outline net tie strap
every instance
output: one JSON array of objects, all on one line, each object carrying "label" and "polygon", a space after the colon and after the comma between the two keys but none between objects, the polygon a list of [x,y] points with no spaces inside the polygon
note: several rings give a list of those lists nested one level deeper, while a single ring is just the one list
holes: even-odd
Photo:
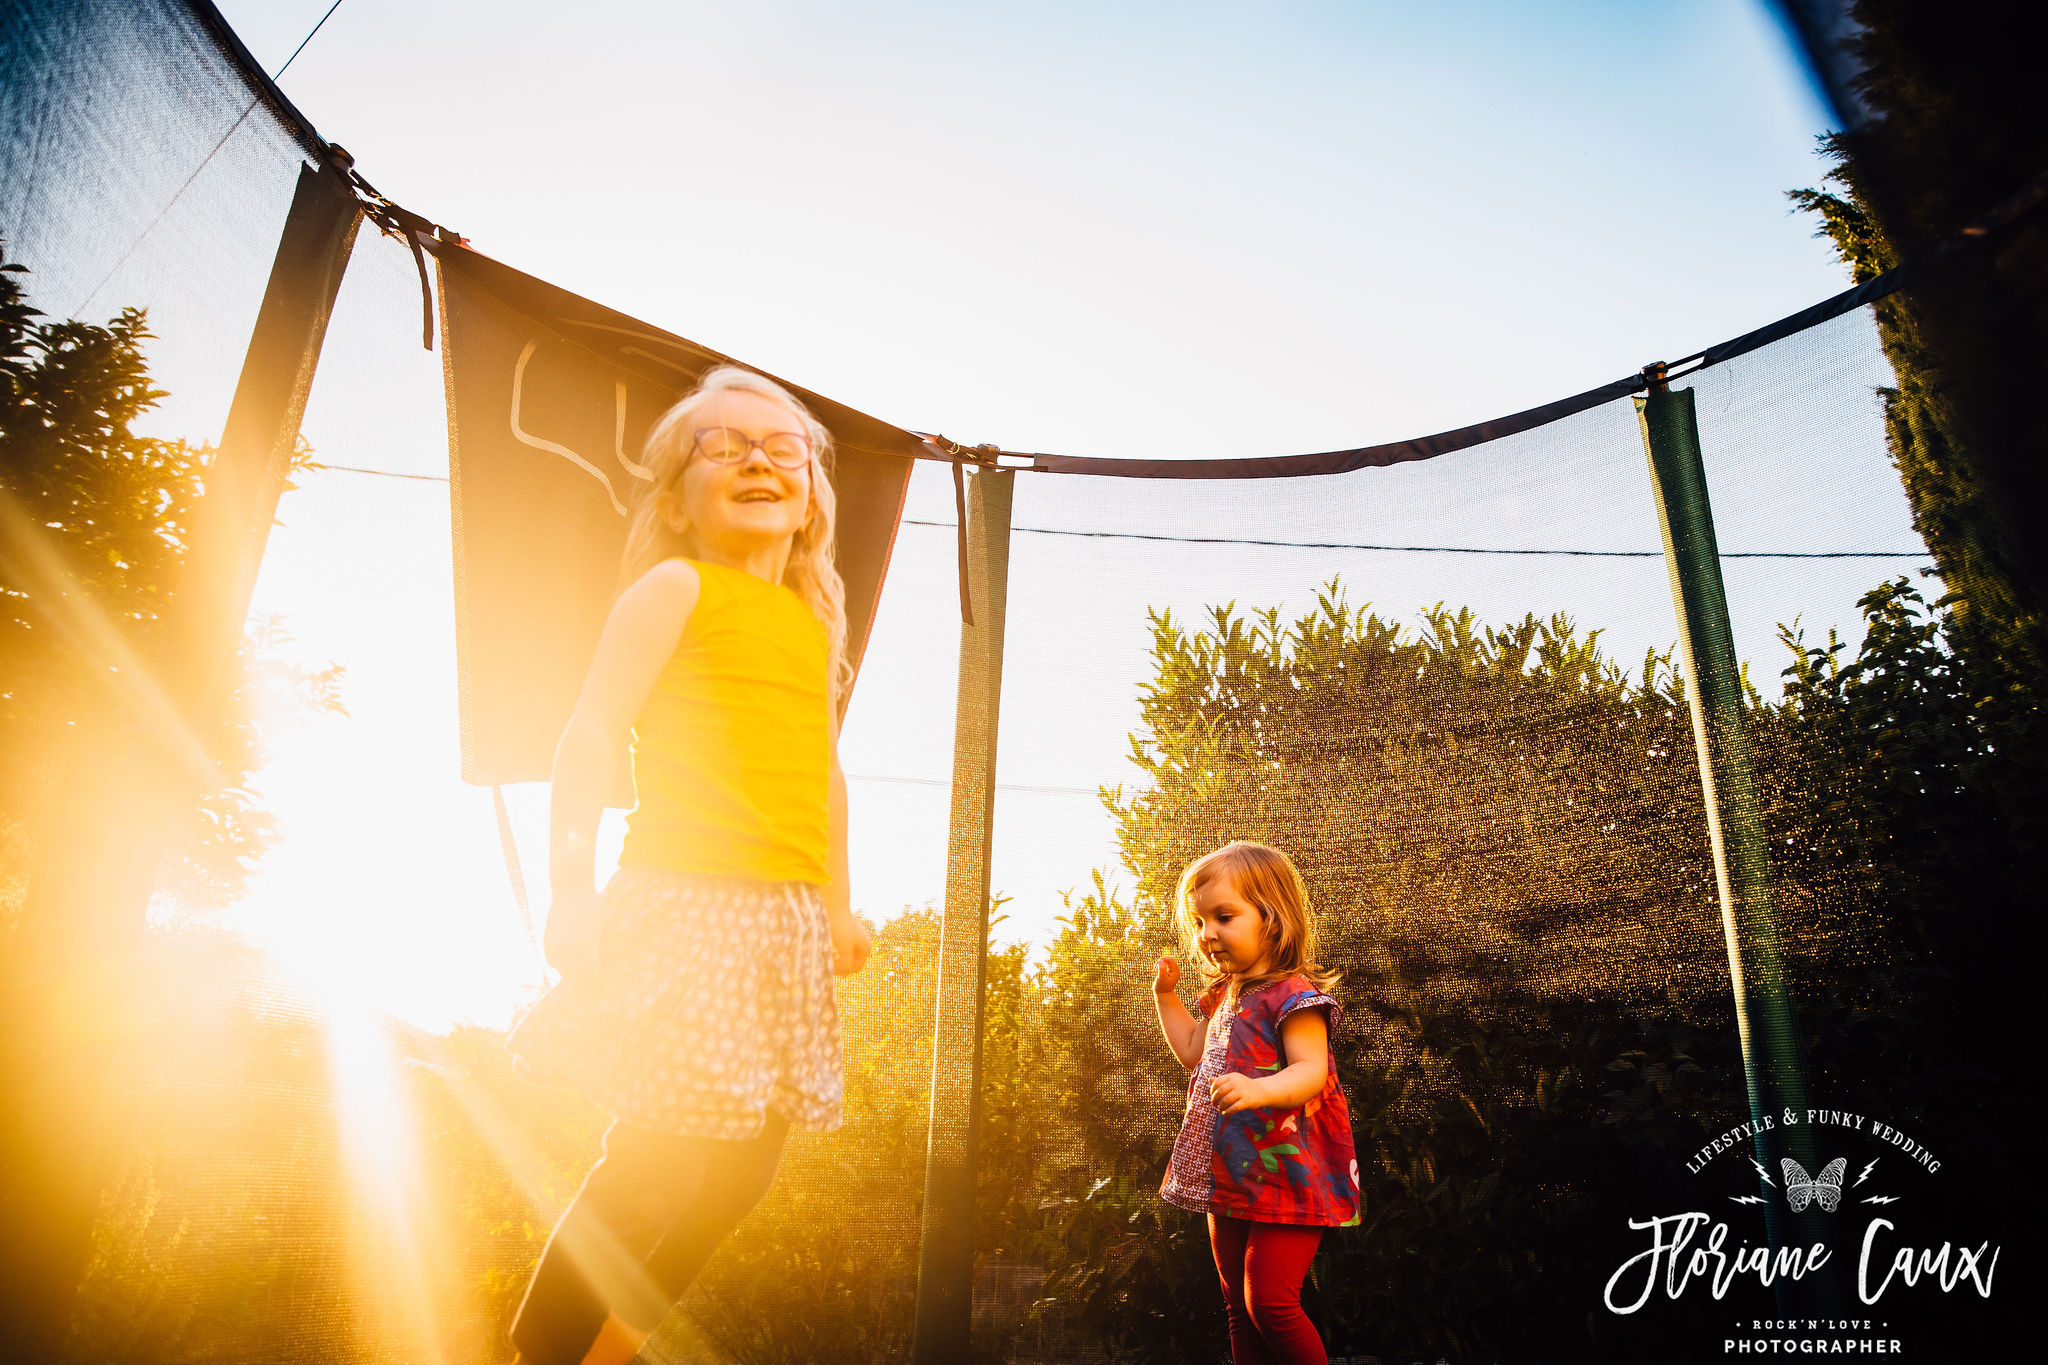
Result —
[{"label": "net tie strap", "polygon": [[463,240],[430,220],[396,204],[380,193],[354,169],[352,160],[342,151],[340,159],[363,204],[364,214],[386,235],[402,240],[410,250],[419,278],[422,308],[422,346],[432,352],[434,343],[434,299],[421,241],[445,235],[459,242]]}]

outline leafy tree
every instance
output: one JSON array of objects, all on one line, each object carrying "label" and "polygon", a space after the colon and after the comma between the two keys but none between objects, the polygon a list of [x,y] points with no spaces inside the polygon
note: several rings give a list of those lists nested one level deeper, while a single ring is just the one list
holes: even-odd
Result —
[{"label": "leafy tree", "polygon": [[[11,922],[35,814],[75,754],[66,750],[71,737],[111,721],[140,725],[135,698],[165,655],[165,625],[214,449],[207,445],[141,435],[134,428],[166,394],[150,381],[144,350],[150,335],[142,309],[129,308],[104,326],[76,321],[39,322],[21,287],[22,266],[0,266],[0,592],[0,749],[9,759],[0,769],[0,866],[14,883],[6,919]],[[192,896],[217,900],[231,894],[272,835],[271,822],[244,783],[262,756],[254,703],[263,690],[282,690],[300,707],[339,710],[339,666],[309,668],[286,659],[289,635],[277,620],[266,620],[244,641],[237,686],[222,732],[208,738],[229,779],[222,789],[204,794],[184,833],[179,878]],[[303,443],[292,470],[314,467]]]},{"label": "leafy tree", "polygon": [[[1882,391],[1892,456],[1948,594],[1930,607],[1902,583],[1884,586],[1864,602],[1872,630],[1854,661],[1838,660],[1839,644],[1802,652],[1793,693],[1802,791],[1842,793],[1815,806],[1841,862],[1924,948],[1914,989],[1953,1003],[1952,1013],[1931,1012],[1907,1046],[1950,1059],[1949,1084],[1921,1098],[1964,1144],[2001,1130],[1997,1081],[2033,1066],[2032,978],[2025,957],[2010,950],[2038,918],[2043,879],[2040,813],[2045,801],[2039,691],[2048,662],[2048,565],[2036,525],[2048,500],[2048,442],[2035,409],[2036,379],[2048,361],[2048,229],[2037,211],[1951,265],[1873,307],[1896,384]],[[2018,40],[2033,12],[2009,0],[1931,6],[1903,0],[1853,0],[1855,88],[1873,116],[1848,134],[1824,140],[1833,164],[1828,185],[1791,196],[1815,214],[1857,281],[1918,258],[2041,175],[2048,164],[2048,125],[2038,115],[2037,45]],[[2017,1201],[2039,1208],[2032,1182],[2018,1182]]]},{"label": "leafy tree", "polygon": [[358,1358],[349,1246],[351,1199],[321,1025],[305,1011],[282,1002],[257,950],[216,927],[192,923],[147,937],[139,981],[150,1026],[123,1055],[120,1082],[138,1092],[123,1160],[105,1195],[75,1307],[66,1360],[97,1365],[166,1365],[197,1360],[340,1362]]},{"label": "leafy tree", "polygon": [[[2044,437],[2033,407],[2031,378],[2048,368],[2048,232],[2037,214],[1995,244],[1875,309],[1898,384],[1885,395],[1894,453],[1922,534],[1962,607],[2011,624],[2038,615],[2048,597],[2048,567],[2026,525],[2044,507]],[[1970,0],[1937,6],[1906,0],[1855,0],[1847,6],[1854,33],[1847,44],[1861,73],[1853,84],[1872,117],[1851,132],[1824,139],[1837,191],[1797,190],[1794,201],[1815,212],[1859,281],[1927,253],[2048,168],[2048,126],[2038,112],[2038,46],[2018,40],[2034,13],[2014,0]]]},{"label": "leafy tree", "polygon": [[[1352,1104],[1366,1202],[1362,1227],[1329,1238],[1311,1293],[1336,1348],[1477,1352],[1538,1332],[1568,1275],[1583,1267],[1593,1172],[1572,1150],[1606,1134],[1615,1060],[1654,1076],[1683,1121],[1726,1105],[1730,1096],[1685,1094],[1693,1035],[1725,1008],[1726,978],[1683,697],[1664,656],[1625,676],[1564,618],[1487,629],[1466,612],[1432,610],[1418,634],[1348,605],[1334,581],[1300,620],[1217,607],[1206,630],[1191,632],[1161,613],[1132,756],[1149,781],[1137,793],[1106,792],[1135,890],[1128,906],[1100,885],[1078,902],[1048,961],[1048,1028],[1068,1043],[1057,1061],[1096,1181],[1054,1240],[1049,1292],[1133,1360],[1195,1359],[1219,1349],[1220,1305],[1202,1225],[1151,1197],[1177,1127],[1185,1078],[1161,1044],[1143,989],[1151,958],[1174,942],[1168,909],[1180,869],[1232,837],[1273,843],[1297,857],[1326,926],[1324,961],[1345,972],[1338,992],[1350,1019],[1333,1046]],[[1552,1329],[1583,1338],[1582,1309]]]},{"label": "leafy tree", "polygon": [[[1299,621],[1220,608],[1198,633],[1160,614],[1134,758],[1150,781],[1136,793],[1107,792],[1135,889],[1129,904],[1101,888],[1080,900],[1046,966],[1046,1030],[1063,1040],[1050,1082],[1077,1128],[1092,1180],[1048,1242],[1048,1298],[1128,1360],[1202,1359],[1216,1350],[1214,1279],[1200,1225],[1154,1198],[1185,1082],[1158,1039],[1143,987],[1150,956],[1173,942],[1165,907],[1186,862],[1232,837],[1272,842],[1297,856],[1321,912],[1347,1018],[1332,1047],[1350,1101],[1363,1181],[1363,1223],[1327,1238],[1308,1296],[1335,1349],[1501,1360],[1527,1354],[1527,1342],[1625,1360],[1715,1330],[1703,1307],[1677,1305],[1642,1323],[1589,1312],[1588,1290],[1627,1255],[1626,1218],[1697,1203],[1677,1158],[1747,1113],[1683,688],[1663,656],[1626,676],[1563,618],[1492,628],[1440,608],[1413,635],[1344,602],[1334,583]],[[1871,630],[1854,663],[1798,642],[1785,701],[1749,700],[1778,870],[1780,920],[1819,1093],[1915,1123],[1986,1078],[1939,1020],[1968,1018],[1923,946],[1955,913],[1942,879],[1956,861],[2020,853],[1989,828],[1958,842],[1912,822],[1976,819],[1967,805],[1939,814],[1929,784],[1956,802],[1989,757],[1982,726],[1992,711],[2014,745],[2038,722],[2016,682],[1964,676],[1933,625],[1891,591],[1865,599]],[[1984,1148],[1952,1122],[1932,1127],[1960,1151]]]},{"label": "leafy tree", "polygon": [[841,1360],[851,1362],[900,1360],[907,1354],[913,1323],[939,945],[940,916],[928,908],[907,910],[880,928],[870,964],[838,985],[847,1082],[844,1127],[831,1135],[792,1134],[774,1190],[716,1255],[688,1302],[699,1328],[742,1362]]},{"label": "leafy tree", "polygon": [[[27,940],[18,920],[37,843],[120,816],[105,809],[142,789],[118,777],[180,724],[164,680],[176,586],[212,449],[140,434],[135,427],[165,394],[151,384],[143,351],[150,336],[141,310],[127,309],[106,325],[41,321],[23,293],[20,267],[0,267],[0,752],[0,932],[9,942],[5,1068],[17,1099],[4,1134],[12,1199],[25,1225],[7,1272],[16,1307],[39,1305],[22,1327],[40,1340],[62,1329],[62,1308],[84,1262],[105,1172],[129,1134],[118,1113],[135,1092],[111,1076],[140,1048],[148,956],[137,921],[126,935],[94,934],[83,917],[50,915]],[[271,621],[243,646],[236,693],[193,740],[215,759],[223,780],[187,799],[162,886],[211,906],[234,892],[270,836],[269,822],[246,781],[262,756],[253,703],[259,690],[282,685],[302,705],[334,708],[340,669],[295,669],[270,653],[288,637]],[[158,1203],[165,1183],[154,1173],[135,1197]]]},{"label": "leafy tree", "polygon": [[2032,1127],[2031,1100],[2013,1080],[2033,1063],[2027,1035],[2005,1031],[2032,991],[2029,965],[2010,936],[2048,904],[2048,717],[2039,670],[1988,638],[2006,633],[1981,613],[1961,610],[1953,596],[1928,604],[1904,578],[1880,585],[1862,599],[1867,634],[1852,659],[1838,639],[1812,648],[1787,631],[1794,652],[1784,702],[1755,719],[1778,753],[1785,799],[1773,815],[1777,842],[1788,854],[1782,874],[1808,883],[1832,881],[1900,946],[1897,952],[1869,958],[1827,983],[1844,1033],[1815,1036],[1813,1066],[1838,1093],[1862,1090],[1870,1104],[1907,1117],[1993,1182],[2012,1185],[2014,1215],[2038,1202],[2023,1175],[2022,1135]]},{"label": "leafy tree", "polygon": [[[1296,623],[1220,610],[1200,633],[1159,617],[1139,747],[1150,786],[1106,794],[1124,837],[1129,893],[1095,873],[1042,958],[999,949],[988,962],[978,1243],[982,1271],[1044,1269],[1037,1323],[978,1316],[977,1358],[1108,1350],[1114,1360],[1191,1362],[1223,1358],[1222,1310],[1202,1221],[1156,1199],[1187,1081],[1158,1038],[1144,982],[1171,935],[1164,898],[1185,859],[1228,836],[1264,838],[1298,851],[1322,910],[1348,1021],[1333,1040],[1361,1154],[1363,1221],[1328,1237],[1305,1294],[1336,1352],[1492,1361],[1566,1354],[1627,1361],[1718,1338],[1719,1316],[1765,1303],[1681,1304],[1637,1324],[1590,1311],[1589,1288],[1634,1250],[1625,1219],[1698,1205],[1678,1158],[1746,1112],[1715,911],[1697,862],[1703,838],[1680,687],[1661,657],[1624,677],[1563,620],[1487,629],[1463,613],[1434,612],[1413,636],[1344,603],[1336,585]],[[1982,790],[1993,749],[2038,749],[2038,711],[2020,678],[1986,675],[1945,640],[1974,621],[1889,584],[1864,601],[1870,629],[1858,654],[1798,641],[1785,700],[1751,703],[1816,1090],[1913,1128],[1973,1171],[2019,1173],[1995,1141],[2022,1128],[1972,1092],[1999,1093],[1998,1078],[1970,1062],[1969,1007],[1937,960],[1956,907],[1944,889],[1959,863],[2025,854],[1984,811],[2019,798]],[[357,1227],[318,1074],[304,1074],[305,1027],[250,1011],[159,1034],[158,1070],[192,1075],[197,1053],[270,1077],[218,1109],[176,1107],[112,1209],[82,1317],[113,1359],[268,1358],[300,1323],[328,1324],[336,1359],[367,1347],[360,1269],[305,1258]],[[911,1338],[940,923],[927,908],[882,925],[870,968],[840,984],[848,1089],[844,1130],[792,1138],[776,1189],[711,1263],[668,1341],[700,1336],[745,1362],[900,1359]],[[422,1210],[446,1236],[427,1288],[450,1357],[487,1358],[498,1346],[552,1219],[595,1154],[601,1115],[512,1074],[495,1032],[406,1040]],[[250,1197],[221,1211],[223,1171]],[[1966,1319],[1940,1329],[1958,1341],[1982,1325]]]}]

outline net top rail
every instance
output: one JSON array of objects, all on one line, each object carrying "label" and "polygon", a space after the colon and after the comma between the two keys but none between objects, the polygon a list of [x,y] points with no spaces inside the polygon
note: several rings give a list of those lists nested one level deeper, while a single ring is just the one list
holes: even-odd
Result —
[{"label": "net top rail", "polygon": [[1639,372],[1572,395],[1491,420],[1440,433],[1376,445],[1296,455],[1202,459],[1126,459],[1015,451],[992,445],[965,447],[938,433],[917,433],[949,459],[1037,472],[1126,477],[1201,480],[1282,478],[1337,474],[1428,459],[1523,433],[1738,357],[1841,316],[1905,288],[2013,226],[2048,201],[2048,171],[2043,171],[1989,212],[1924,255],[1797,312],[1673,362],[1646,366]]},{"label": "net top rail", "polygon": [[309,155],[318,160],[326,160],[338,148],[321,137],[311,120],[298,109],[256,59],[211,0],[189,0],[191,11],[213,36],[224,54],[242,73],[256,99],[267,105],[282,125]]}]

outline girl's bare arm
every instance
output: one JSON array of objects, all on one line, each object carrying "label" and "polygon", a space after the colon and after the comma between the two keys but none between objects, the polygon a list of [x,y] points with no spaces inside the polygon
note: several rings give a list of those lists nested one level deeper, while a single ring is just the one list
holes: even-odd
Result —
[{"label": "girl's bare arm", "polygon": [[830,763],[828,797],[829,824],[828,871],[831,880],[824,892],[824,898],[829,912],[835,915],[851,914],[847,847],[849,814],[846,782],[836,752],[836,744]]},{"label": "girl's bare arm", "polygon": [[1281,1024],[1282,1051],[1288,1065],[1269,1076],[1253,1078],[1232,1072],[1218,1077],[1211,1084],[1211,1097],[1219,1113],[1228,1114],[1251,1108],[1297,1108],[1322,1090],[1329,1071],[1327,1022],[1321,1008],[1304,1008],[1288,1016]]},{"label": "girl's bare arm", "polygon": [[872,937],[864,924],[852,913],[848,875],[848,850],[849,802],[844,774],[838,756],[838,714],[828,701],[830,744],[828,803],[829,824],[828,871],[831,880],[823,892],[834,951],[834,973],[844,976],[861,970],[873,951]]},{"label": "girl's bare arm", "polygon": [[1328,1026],[1324,1011],[1319,1008],[1300,1009],[1281,1022],[1283,1053],[1289,1065],[1269,1078],[1270,1094],[1269,1105],[1291,1108],[1302,1104],[1323,1090],[1328,1071]]},{"label": "girl's bare arm", "polygon": [[1184,1069],[1192,1070],[1200,1063],[1203,1049],[1203,1025],[1189,1011],[1176,993],[1180,972],[1178,963],[1170,957],[1160,957],[1155,972],[1154,994],[1160,1025],[1170,1048]]},{"label": "girl's bare arm", "polygon": [[1219,1113],[1236,1113],[1241,1109],[1295,1109],[1323,1091],[1323,1078],[1329,1075],[1329,1023],[1320,1009],[1299,1009],[1280,1022],[1280,1054],[1289,1063],[1269,1076],[1242,1076],[1233,1070],[1208,1082],[1208,1095]]},{"label": "girl's bare arm", "polygon": [[633,721],[674,650],[698,599],[700,582],[696,568],[683,560],[668,560],[655,567],[622,593],[612,608],[571,717],[557,746],[552,777],[550,813],[550,878],[552,897],[546,932],[549,961],[564,973],[587,962],[595,940],[594,840],[606,792],[626,747]]}]

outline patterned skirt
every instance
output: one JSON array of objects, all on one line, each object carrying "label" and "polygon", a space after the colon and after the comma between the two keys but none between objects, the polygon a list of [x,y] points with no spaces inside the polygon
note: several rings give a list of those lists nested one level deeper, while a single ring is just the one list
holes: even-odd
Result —
[{"label": "patterned skirt", "polygon": [[545,1083],[573,1086],[624,1123],[677,1135],[740,1141],[758,1135],[771,1108],[798,1130],[829,1131],[841,1125],[843,1086],[841,1040],[832,973],[832,944],[820,888],[810,883],[696,875],[658,867],[622,866],[601,895],[600,969],[592,980],[563,979],[519,1023],[506,1043],[528,1075]]}]

